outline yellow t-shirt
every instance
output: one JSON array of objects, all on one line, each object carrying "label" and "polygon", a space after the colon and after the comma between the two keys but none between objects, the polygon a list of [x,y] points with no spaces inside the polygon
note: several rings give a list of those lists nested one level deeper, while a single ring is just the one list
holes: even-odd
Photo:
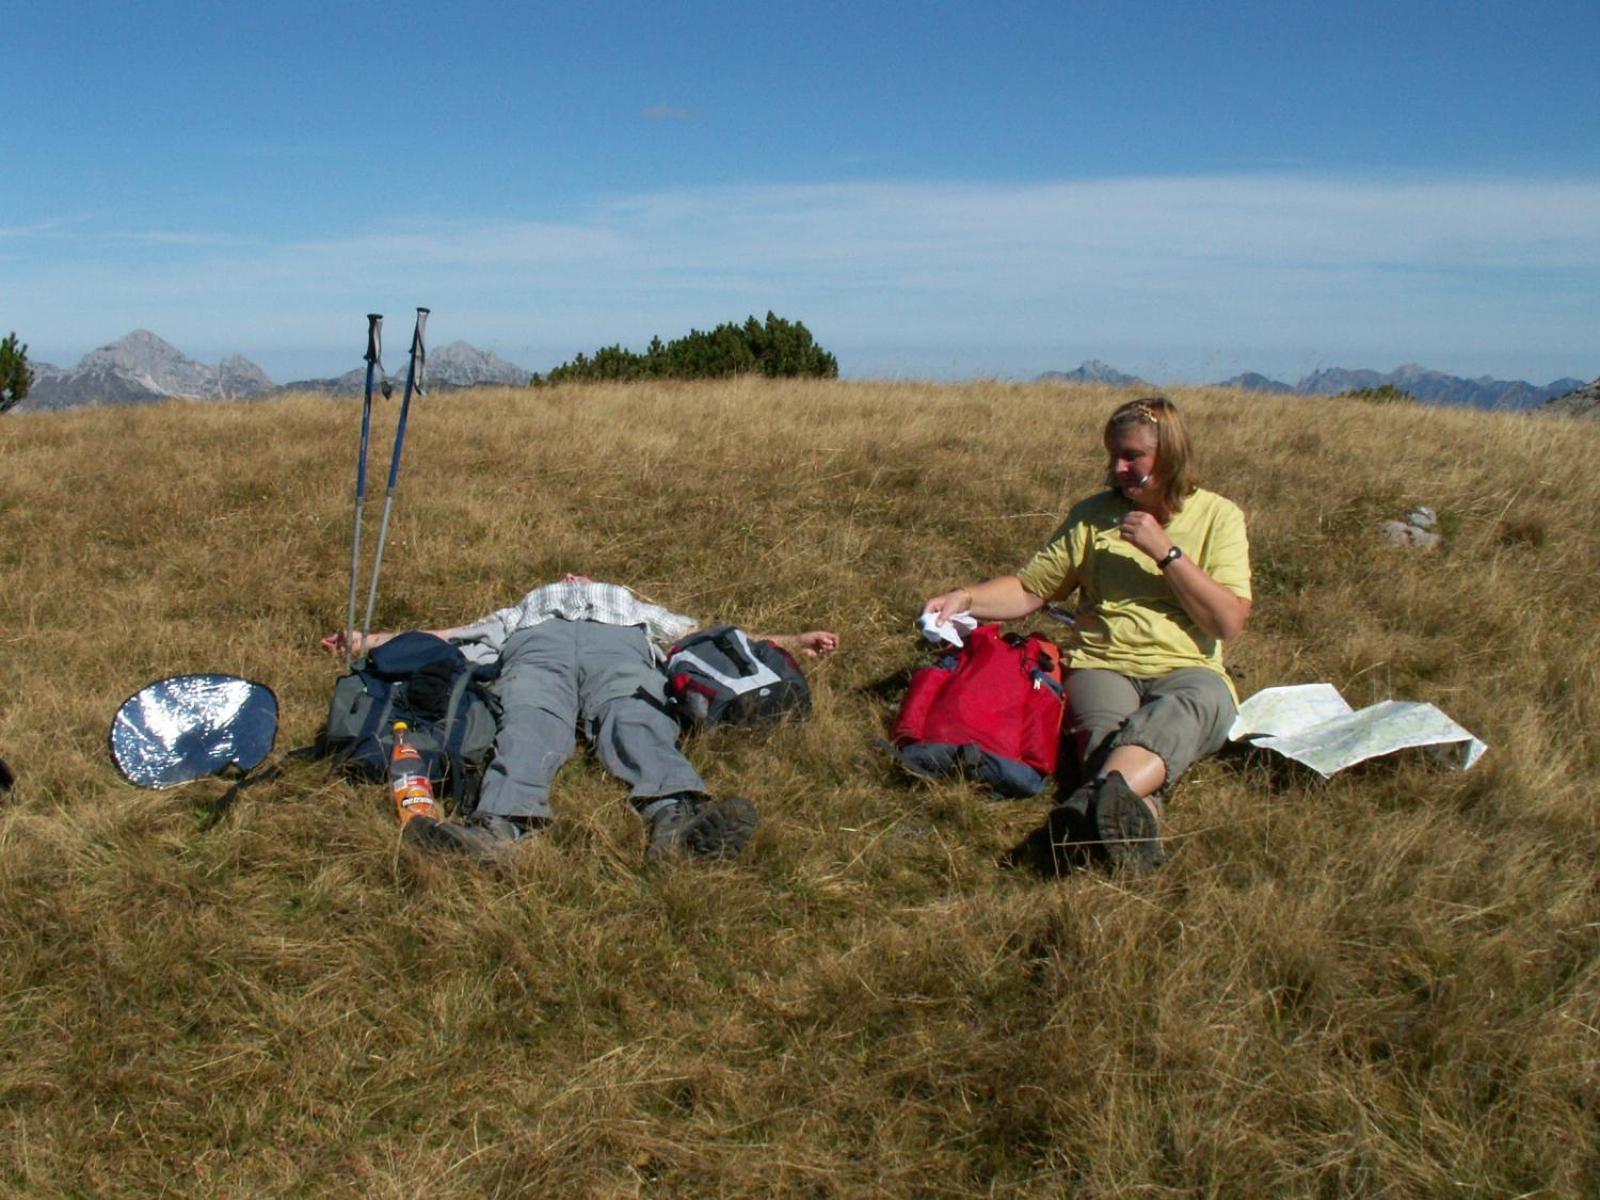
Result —
[{"label": "yellow t-shirt", "polygon": [[[1133,677],[1152,678],[1183,667],[1207,666],[1224,676],[1221,641],[1202,630],[1184,609],[1153,560],[1120,537],[1119,525],[1132,506],[1118,491],[1109,490],[1076,503],[1044,548],[1017,573],[1026,591],[1049,600],[1064,600],[1076,589],[1077,642],[1068,649],[1070,667],[1106,668]],[[1182,510],[1165,526],[1168,537],[1215,581],[1243,599],[1251,598],[1248,546],[1243,515],[1235,503],[1201,488],[1186,499]]]}]

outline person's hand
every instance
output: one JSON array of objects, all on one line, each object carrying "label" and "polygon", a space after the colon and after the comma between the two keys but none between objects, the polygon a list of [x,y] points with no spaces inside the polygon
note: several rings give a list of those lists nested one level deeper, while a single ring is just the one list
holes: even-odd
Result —
[{"label": "person's hand", "polygon": [[563,583],[568,583],[589,584],[593,582],[591,578],[583,575],[567,573],[562,580]]},{"label": "person's hand", "polygon": [[[351,637],[346,631],[340,632],[320,639],[319,645],[330,654],[337,657],[344,656],[349,648]],[[362,640],[360,635],[354,635],[354,642],[359,645]]]},{"label": "person's hand", "polygon": [[1122,538],[1153,559],[1159,561],[1174,545],[1160,521],[1150,513],[1136,509],[1129,512],[1122,520],[1119,531]]},{"label": "person's hand", "polygon": [[959,588],[928,600],[925,605],[923,611],[935,615],[937,623],[942,624],[958,613],[968,611],[972,603],[972,591],[966,588]]},{"label": "person's hand", "polygon": [[840,642],[839,635],[830,631],[808,631],[794,636],[790,641],[790,651],[804,657],[824,657],[838,649]]},{"label": "person's hand", "polygon": [[344,631],[322,638],[319,644],[327,651],[336,657],[344,655],[348,652],[356,656],[366,653],[394,637],[394,633],[370,632],[364,635],[357,633],[352,635]]}]

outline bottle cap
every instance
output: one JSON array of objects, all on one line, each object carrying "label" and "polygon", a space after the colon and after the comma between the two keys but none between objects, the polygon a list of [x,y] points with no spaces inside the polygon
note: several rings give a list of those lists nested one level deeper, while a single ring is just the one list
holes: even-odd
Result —
[{"label": "bottle cap", "polygon": [[395,732],[401,732],[406,730],[409,728],[406,722],[402,721],[398,721],[394,723],[393,728]]}]

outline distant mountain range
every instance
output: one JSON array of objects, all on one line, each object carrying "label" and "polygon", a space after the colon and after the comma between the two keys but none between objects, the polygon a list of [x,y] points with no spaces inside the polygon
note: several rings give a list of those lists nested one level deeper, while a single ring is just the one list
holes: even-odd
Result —
[{"label": "distant mountain range", "polygon": [[251,398],[269,394],[275,386],[259,367],[241,356],[232,356],[213,367],[189,358],[148,330],[136,330],[118,341],[87,353],[74,368],[64,369],[45,363],[34,363],[34,381],[19,409],[57,409],[93,404],[123,405],[148,403],[179,396],[208,400]]},{"label": "distant mountain range", "polygon": [[[152,332],[138,329],[119,340],[88,353],[74,368],[60,368],[47,363],[33,363],[35,381],[19,409],[46,410],[95,405],[135,405],[182,397],[201,400],[255,399],[291,391],[359,394],[364,389],[365,367],[335,378],[299,381],[278,387],[258,365],[239,355],[229,356],[214,367],[188,357]],[[485,385],[527,385],[532,372],[459,340],[428,354],[424,378],[428,390],[455,389]],[[403,365],[395,382],[403,386],[406,371]]]},{"label": "distant mountain range", "polygon": [[[20,409],[47,410],[93,405],[132,405],[180,397],[204,400],[252,399],[292,391],[358,395],[364,387],[364,366],[334,378],[302,380],[278,386],[251,360],[234,354],[214,367],[190,358],[150,331],[138,329],[119,340],[90,352],[72,369],[34,362],[35,379]],[[1576,393],[1575,407],[1592,409],[1594,385],[1568,377],[1543,385],[1481,377],[1468,379],[1408,364],[1387,373],[1337,368],[1318,370],[1293,385],[1255,373],[1237,375],[1214,385],[1243,391],[1326,397],[1357,389],[1392,385],[1427,403],[1493,408],[1531,409]],[[531,371],[458,340],[428,354],[424,377],[429,390],[527,385]],[[1156,386],[1098,360],[1088,360],[1071,372],[1047,371],[1035,377],[1041,381],[1063,381],[1155,390]],[[403,385],[406,363],[390,374],[397,387]]]},{"label": "distant mountain range", "polygon": [[[1318,370],[1292,385],[1251,371],[1219,382],[1213,386],[1245,391],[1307,396],[1332,396],[1353,390],[1391,385],[1426,403],[1493,408],[1532,409],[1584,387],[1583,379],[1563,378],[1542,386],[1522,381],[1496,380],[1486,376],[1470,380],[1408,363],[1388,373],[1338,368]],[[1072,372],[1049,371],[1035,377],[1039,380],[1093,382],[1119,386],[1149,388],[1153,385],[1119,371],[1098,360],[1089,360]]]}]

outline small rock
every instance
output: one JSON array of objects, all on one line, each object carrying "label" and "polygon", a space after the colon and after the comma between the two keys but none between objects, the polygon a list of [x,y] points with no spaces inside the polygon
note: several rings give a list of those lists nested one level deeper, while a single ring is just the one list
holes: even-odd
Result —
[{"label": "small rock", "polygon": [[1394,545],[1425,549],[1436,549],[1443,539],[1438,533],[1422,528],[1415,524],[1394,520],[1380,522],[1379,527],[1381,533],[1387,541]]},{"label": "small rock", "polygon": [[1395,545],[1409,545],[1412,527],[1399,520],[1380,521],[1379,528],[1386,540]]}]

